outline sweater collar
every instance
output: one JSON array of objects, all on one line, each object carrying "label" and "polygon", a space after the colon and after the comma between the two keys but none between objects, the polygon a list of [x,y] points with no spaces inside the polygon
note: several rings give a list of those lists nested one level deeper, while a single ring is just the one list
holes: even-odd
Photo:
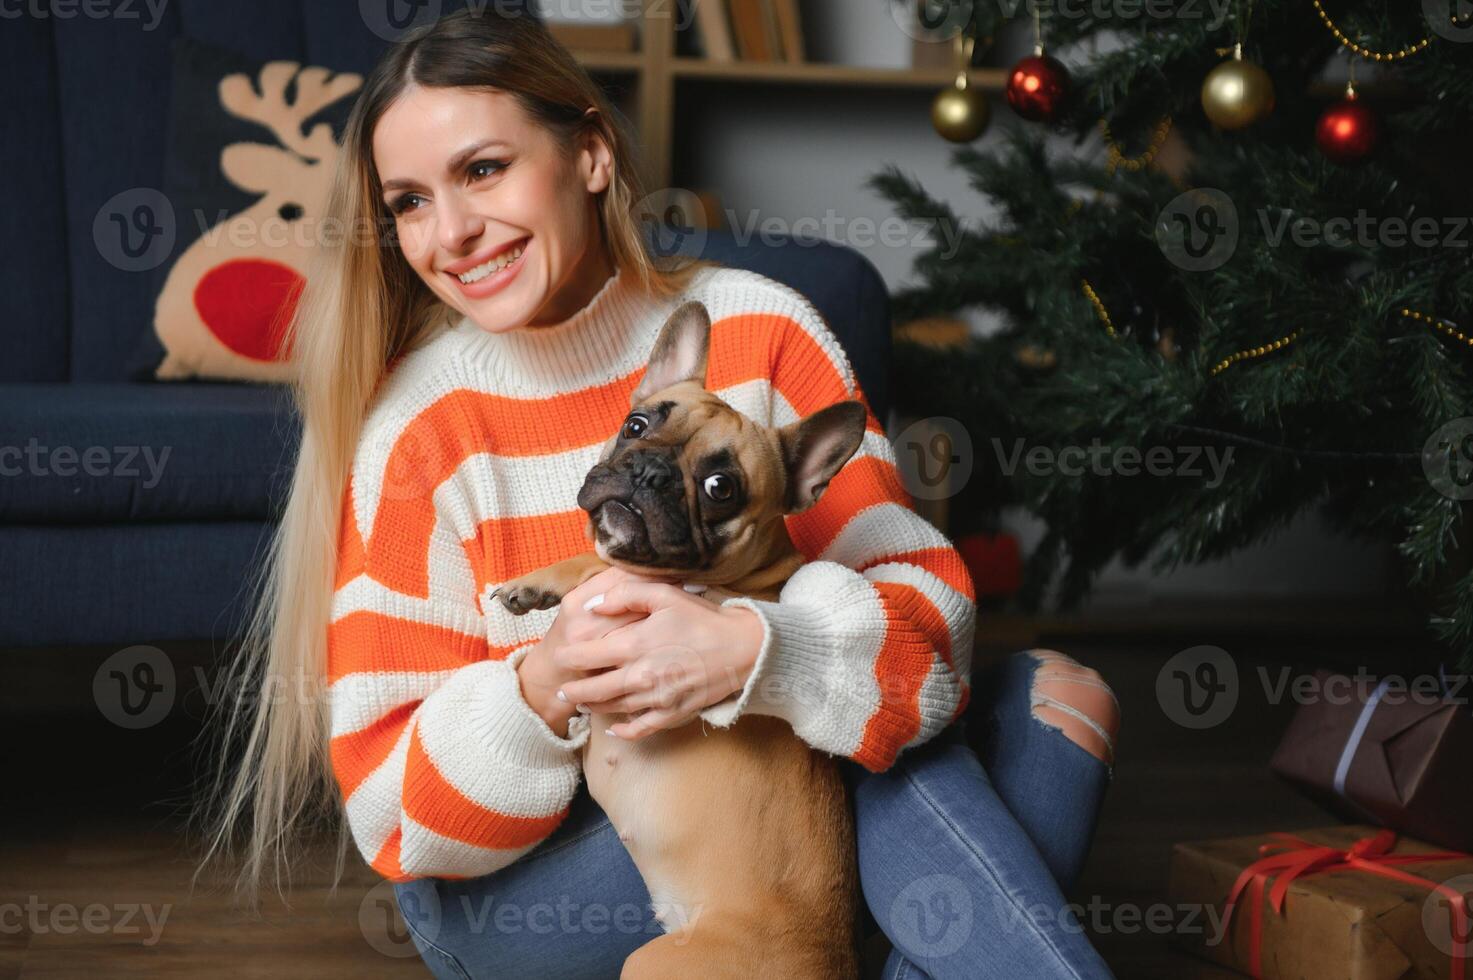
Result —
[{"label": "sweater collar", "polygon": [[599,384],[627,375],[644,364],[661,321],[655,314],[650,300],[622,270],[617,270],[582,309],[561,323],[494,333],[484,330],[468,317],[461,317],[450,330],[462,339],[461,357],[492,372],[503,391],[530,396],[544,396]]}]

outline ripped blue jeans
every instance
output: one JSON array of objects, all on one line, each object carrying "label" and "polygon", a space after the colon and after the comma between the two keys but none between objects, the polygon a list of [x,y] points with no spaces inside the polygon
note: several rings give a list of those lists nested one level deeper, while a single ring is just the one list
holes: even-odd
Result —
[{"label": "ripped blue jeans", "polygon": [[[923,745],[904,751],[888,771],[873,774],[847,759],[841,763],[854,807],[859,870],[868,925],[883,931],[894,946],[882,975],[889,980],[999,980],[1110,977],[1109,973],[1063,897],[1083,866],[1110,775],[1109,766],[1033,715],[1029,697],[1038,660],[1025,651],[975,677],[973,700],[962,720]],[[651,913],[649,893],[608,820],[584,788],[576,795],[567,818],[544,842],[515,863],[488,876],[468,880],[420,879],[394,886],[397,902],[423,961],[437,978],[616,979],[626,956],[662,931]],[[967,728],[976,730],[982,758],[968,746]]]}]

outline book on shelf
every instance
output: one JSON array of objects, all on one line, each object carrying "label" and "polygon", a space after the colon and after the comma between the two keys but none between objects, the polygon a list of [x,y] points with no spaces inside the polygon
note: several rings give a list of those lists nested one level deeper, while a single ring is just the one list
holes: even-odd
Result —
[{"label": "book on shelf", "polygon": [[784,60],[781,31],[774,0],[761,0],[762,29],[770,61],[779,62]]},{"label": "book on shelf", "polygon": [[548,32],[565,47],[574,52],[634,52],[637,44],[635,27],[632,22],[608,23],[564,22],[551,21],[547,23]]},{"label": "book on shelf", "polygon": [[768,4],[763,0],[729,0],[732,27],[739,57],[743,60],[754,61],[775,61],[781,52],[773,51],[768,32]]},{"label": "book on shelf", "polygon": [[798,0],[770,0],[775,12],[784,60],[789,63],[802,63],[806,60],[804,39]]},{"label": "book on shelf", "polygon": [[725,0],[695,0],[696,21],[704,57],[711,61],[730,62],[735,60],[736,54],[728,12]]}]

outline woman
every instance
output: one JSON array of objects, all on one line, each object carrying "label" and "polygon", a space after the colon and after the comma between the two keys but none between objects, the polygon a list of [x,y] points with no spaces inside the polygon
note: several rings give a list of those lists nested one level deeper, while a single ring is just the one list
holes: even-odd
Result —
[{"label": "woman", "polygon": [[[659,324],[680,301],[701,299],[713,317],[709,387],[763,424],[781,423],[858,392],[848,361],[814,308],[790,289],[754,274],[699,262],[678,270],[652,262],[631,212],[640,195],[631,146],[597,87],[536,20],[491,8],[455,14],[394,46],[367,81],[347,125],[328,220],[383,233],[325,248],[292,328],[304,432],[290,500],[271,558],[264,599],[239,665],[247,677],[309,693],[305,698],[263,698],[251,717],[240,703],[225,729],[227,744],[245,738],[245,764],[216,784],[221,805],[210,850],[226,846],[252,809],[243,880],[248,889],[312,816],[340,822],[367,862],[391,882],[424,962],[439,976],[606,977],[657,931],[649,895],[608,821],[582,788],[577,753],[587,736],[587,711],[630,713],[611,733],[629,739],[695,721],[724,726],[746,711],[782,716],[813,747],[840,756],[854,802],[866,919],[893,942],[887,977],[1107,977],[1061,898],[1080,868],[1109,773],[1117,708],[1103,680],[1059,653],[1015,655],[971,695],[969,656],[976,605],[957,552],[909,508],[877,420],[856,457],[789,529],[809,560],[774,602],[710,602],[673,584],[611,569],[586,582],[556,609],[514,619],[486,600],[500,582],[587,548],[575,492],[604,439],[619,425]],[[966,718],[986,727],[987,767],[966,747]],[[685,678],[647,690],[647,678]]]}]

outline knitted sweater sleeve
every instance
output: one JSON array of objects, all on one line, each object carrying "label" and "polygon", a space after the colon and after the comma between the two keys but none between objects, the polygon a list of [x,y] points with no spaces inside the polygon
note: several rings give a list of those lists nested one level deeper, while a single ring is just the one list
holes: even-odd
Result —
[{"label": "knitted sweater sleeve", "polygon": [[[713,725],[728,726],[745,710],[789,719],[796,734],[817,749],[850,758],[874,772],[888,769],[902,750],[928,740],[959,716],[968,701],[975,616],[974,588],[960,555],[940,532],[917,514],[899,478],[892,448],[874,414],[869,412],[862,446],[808,511],[788,517],[789,534],[808,561],[786,584],[776,602],[734,597],[725,603],[753,609],[764,623],[764,640],[745,688],[701,713]],[[817,311],[797,293],[783,287],[763,318],[770,345],[770,416],[764,424],[785,425],[844,398],[863,398],[842,348]]]},{"label": "knitted sweater sleeve", "polygon": [[458,525],[466,511],[454,480],[424,490],[394,473],[414,473],[413,461],[396,456],[435,437],[413,433],[414,421],[389,439],[364,440],[387,446],[387,463],[373,476],[372,451],[361,451],[345,494],[327,652],[331,729],[330,760],[344,800],[350,831],[365,860],[385,878],[400,882],[422,877],[478,877],[510,864],[553,831],[565,816],[582,774],[577,751],[587,739],[586,719],[574,718],[567,738],[558,737],[524,700],[515,668],[533,645],[492,646]]}]

